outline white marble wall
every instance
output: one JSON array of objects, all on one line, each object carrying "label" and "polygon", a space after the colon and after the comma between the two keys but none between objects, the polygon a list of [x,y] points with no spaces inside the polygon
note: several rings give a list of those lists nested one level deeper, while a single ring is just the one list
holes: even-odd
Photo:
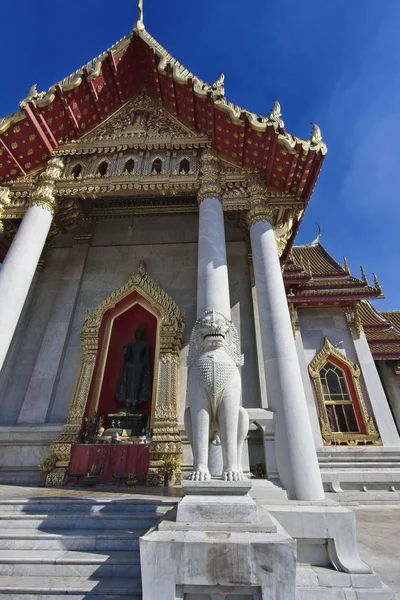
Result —
[{"label": "white marble wall", "polygon": [[[165,215],[135,218],[132,223],[129,219],[101,221],[95,229],[92,245],[89,250],[64,353],[50,412],[46,416],[52,422],[61,422],[65,419],[72,396],[81,361],[81,348],[79,336],[82,325],[83,314],[86,309],[90,312],[113,291],[125,282],[136,269],[141,259],[145,261],[149,274],[175,301],[186,316],[186,338],[180,361],[180,398],[179,415],[182,422],[186,396],[186,360],[189,336],[196,316],[198,215]],[[250,280],[244,232],[227,227],[227,250],[232,310],[232,317],[241,334],[242,347],[246,360],[242,371],[243,385],[243,405],[251,407],[260,406],[260,395],[256,366],[256,353]],[[130,236],[128,228],[131,223],[133,228]]]},{"label": "white marble wall", "polygon": [[[63,273],[70,254],[70,248],[52,248],[45,253],[45,267],[43,271],[37,273],[32,284],[27,305],[27,310],[23,314],[13,339],[10,350],[0,377],[0,425],[10,425],[17,422],[24,402],[25,396],[35,369],[38,356],[59,292]],[[41,395],[35,393],[32,399],[34,408],[41,404]],[[35,422],[35,417],[33,413],[29,422]]]}]

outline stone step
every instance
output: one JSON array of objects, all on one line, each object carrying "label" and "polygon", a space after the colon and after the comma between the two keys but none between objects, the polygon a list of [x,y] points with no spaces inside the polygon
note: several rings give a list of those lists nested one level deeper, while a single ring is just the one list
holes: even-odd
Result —
[{"label": "stone step", "polygon": [[66,595],[70,598],[73,595],[85,595],[86,599],[88,593],[96,597],[100,596],[110,595],[116,598],[121,597],[141,597],[141,579],[136,577],[122,578],[107,578],[101,579],[95,578],[87,579],[79,577],[24,577],[0,576],[0,594],[9,598],[10,595],[34,595],[36,599],[41,595],[46,596],[46,600],[51,596],[58,598],[59,594]]},{"label": "stone step", "polygon": [[[16,593],[12,592],[9,594],[4,594],[0,593],[0,600],[121,600],[121,595],[109,594],[97,594],[95,590],[94,592],[79,594],[60,594],[46,593],[34,594]],[[137,593],[132,592],[131,595],[123,595],[124,600],[142,600],[142,593],[138,591]]]},{"label": "stone step", "polygon": [[134,551],[102,553],[49,551],[43,552],[21,550],[17,551],[1,550],[0,555],[0,576],[7,576],[22,577],[26,576],[45,577],[92,577],[116,577],[120,578],[131,577],[140,577],[140,559],[138,551]]},{"label": "stone step", "polygon": [[25,531],[35,529],[65,529],[70,525],[78,530],[83,529],[103,529],[107,530],[111,529],[115,530],[126,529],[131,527],[140,528],[145,532],[156,524],[164,515],[150,512],[132,514],[114,514],[106,515],[98,514],[78,515],[74,514],[58,513],[54,515],[39,514],[31,515],[16,513],[11,513],[7,515],[0,514],[0,531],[4,531],[8,529],[22,529]]},{"label": "stone step", "polygon": [[11,563],[22,564],[77,564],[103,564],[107,561],[107,564],[135,564],[140,562],[139,551],[99,551],[95,552],[85,551],[48,550],[45,552],[38,552],[34,550],[0,550],[0,564],[7,564]]},{"label": "stone step", "polygon": [[[16,593],[4,594],[0,593],[0,600],[121,600],[121,595],[109,594],[98,594],[94,591],[93,593],[75,594],[59,594],[47,593],[34,594]],[[124,600],[142,600],[142,592],[137,592],[130,595],[123,595]]]},{"label": "stone step", "polygon": [[121,513],[129,512],[133,513],[140,512],[159,512],[164,513],[174,506],[174,503],[162,503],[154,501],[144,503],[143,500],[112,500],[108,502],[100,502],[93,500],[72,501],[55,499],[57,500],[45,500],[23,501],[18,500],[0,501],[0,514],[7,514],[15,512],[46,514],[55,512],[82,513],[86,514],[91,513]]},{"label": "stone step", "polygon": [[118,530],[117,532],[109,530],[105,533],[104,529],[96,530],[95,529],[78,531],[73,529],[59,530],[52,532],[35,531],[25,532],[21,529],[10,529],[0,532],[0,549],[15,550],[66,550],[89,551],[121,551],[138,550],[138,537],[146,532],[141,528],[137,529],[132,528],[128,530]]}]

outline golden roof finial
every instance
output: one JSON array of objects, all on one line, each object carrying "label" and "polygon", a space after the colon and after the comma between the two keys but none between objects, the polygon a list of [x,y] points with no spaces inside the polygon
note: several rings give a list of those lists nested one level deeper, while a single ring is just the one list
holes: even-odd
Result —
[{"label": "golden roof finial", "polygon": [[144,27],[143,14],[143,0],[137,0],[138,15],[138,19],[136,24],[136,28],[138,31],[142,31],[146,28]]},{"label": "golden roof finial", "polygon": [[364,283],[368,285],[368,281],[366,277],[365,272],[362,266],[360,266],[361,274],[361,278]]},{"label": "golden roof finial", "polygon": [[347,262],[346,256],[343,257],[344,265],[344,271],[348,274],[350,274],[350,270]]},{"label": "golden roof finial", "polygon": [[379,293],[382,293],[382,289],[380,285],[376,274],[374,273],[373,272],[374,286]]}]

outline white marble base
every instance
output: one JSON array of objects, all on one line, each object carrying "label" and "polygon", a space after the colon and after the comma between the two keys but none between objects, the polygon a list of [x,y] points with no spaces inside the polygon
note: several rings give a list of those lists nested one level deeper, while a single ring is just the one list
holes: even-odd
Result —
[{"label": "white marble base", "polygon": [[[273,600],[294,600],[296,583],[296,542],[266,513],[260,521],[255,501],[248,494],[252,482],[229,483],[215,480],[208,482],[185,482],[185,488],[192,492],[185,496],[178,506],[176,520],[172,517],[160,523],[156,531],[152,530],[140,539],[140,548],[143,600],[210,599],[260,600],[267,598]],[[218,494],[219,489],[224,489],[224,495]],[[193,493],[197,488],[201,493]]]},{"label": "white marble base", "polygon": [[273,600],[294,600],[296,581],[296,542],[283,532],[272,533],[235,531],[233,525],[223,531],[209,529],[205,531],[169,530],[159,530],[151,532],[140,539],[143,600],[168,600],[200,598],[205,600],[231,598],[242,600],[260,600],[266,598]]},{"label": "white marble base", "polygon": [[207,495],[189,495],[185,496],[178,506],[177,513],[177,522],[193,524],[198,522],[205,523],[224,523],[228,524],[237,523],[255,524],[259,522],[257,507],[254,501],[248,494],[244,496],[222,496],[209,494]]}]

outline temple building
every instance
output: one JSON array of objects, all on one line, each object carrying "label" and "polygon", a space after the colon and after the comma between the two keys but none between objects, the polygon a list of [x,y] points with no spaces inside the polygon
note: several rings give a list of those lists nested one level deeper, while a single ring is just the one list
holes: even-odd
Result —
[{"label": "temple building", "polygon": [[[80,474],[91,473],[103,483],[115,483],[118,477],[125,481],[135,471],[141,483],[157,485],[171,460],[179,482],[192,467],[192,454],[184,426],[190,334],[197,317],[211,307],[231,317],[239,334],[242,355],[242,405],[251,420],[242,459],[243,472],[281,483],[291,497],[311,499],[313,486],[311,472],[320,473],[325,491],[376,489],[394,490],[400,487],[400,312],[379,312],[371,302],[384,297],[376,276],[370,284],[363,271],[357,276],[334,260],[318,238],[304,246],[294,242],[327,152],[319,127],[313,124],[310,139],[303,140],[286,131],[279,103],[274,102],[268,117],[259,116],[227,101],[223,74],[210,86],[188,71],[151,37],[140,20],[132,32],[93,61],[44,92],[33,87],[16,112],[0,121],[0,483],[38,483],[43,466],[48,487],[79,482]],[[110,448],[122,453],[125,464],[118,473],[108,466]],[[276,435],[282,424],[282,438],[297,440],[277,451]],[[101,459],[82,451],[87,445],[103,451]],[[288,469],[278,464],[283,451]]]}]

